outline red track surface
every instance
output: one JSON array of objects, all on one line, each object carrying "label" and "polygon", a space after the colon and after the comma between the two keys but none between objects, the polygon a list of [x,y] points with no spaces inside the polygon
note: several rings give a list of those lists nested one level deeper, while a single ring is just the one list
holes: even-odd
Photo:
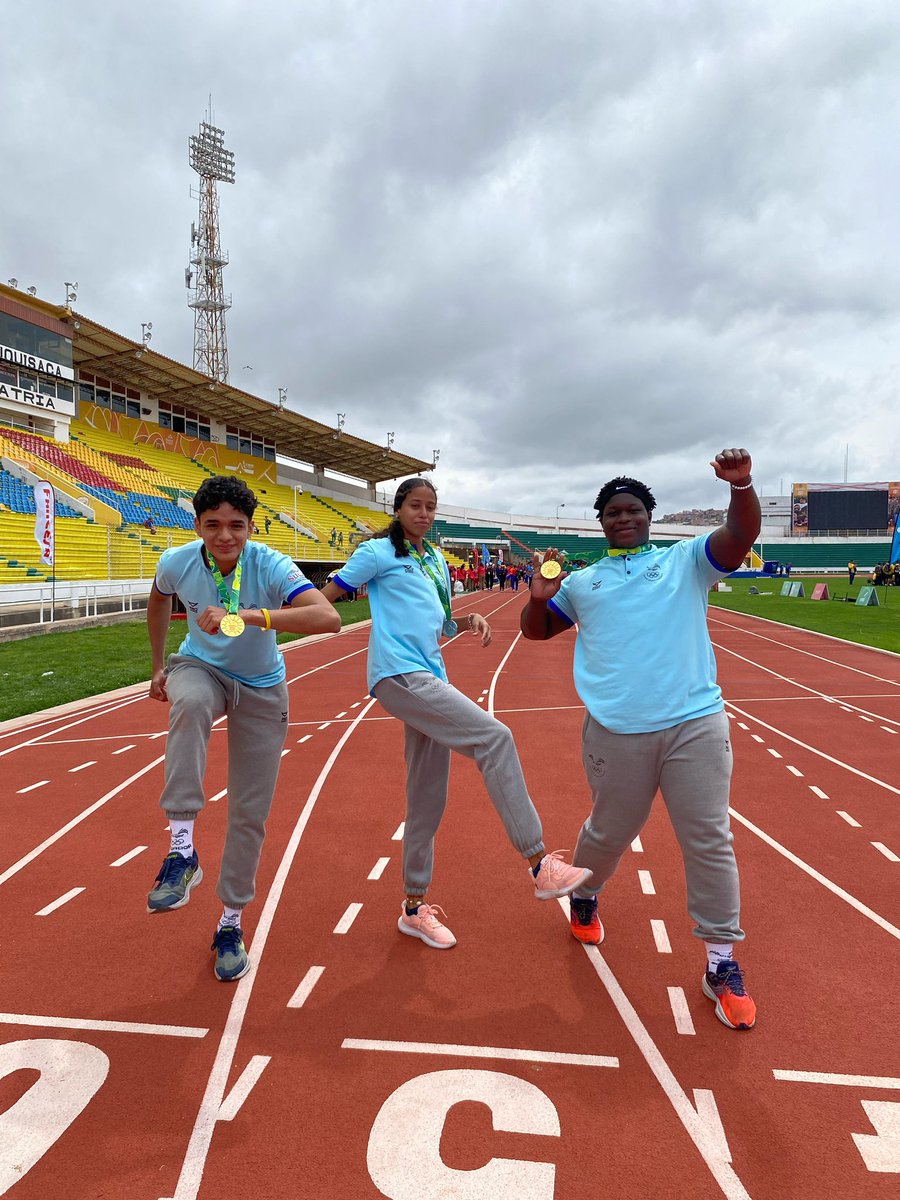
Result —
[{"label": "red track surface", "polygon": [[[159,807],[166,711],[139,693],[0,728],[0,763],[7,781],[0,880],[5,930],[0,1077],[0,1193],[27,1200],[147,1200],[240,1197],[549,1200],[601,1197],[887,1198],[900,1193],[900,1045],[895,1030],[900,878],[900,658],[716,609],[709,620],[730,713],[736,765],[732,802],[748,939],[740,954],[761,1013],[752,1033],[729,1032],[699,990],[703,948],[690,935],[680,857],[661,802],[602,899],[605,945],[587,952],[570,938],[561,905],[538,903],[470,762],[454,761],[450,805],[439,837],[433,899],[443,905],[460,945],[437,953],[395,931],[401,892],[397,833],[404,807],[401,728],[365,696],[365,628],[297,645],[287,652],[292,704],[290,731],[254,903],[245,917],[254,969],[235,987],[215,982],[207,949],[220,908],[213,889],[226,819],[224,737],[214,733],[197,841],[207,877],[183,911],[150,917],[144,899],[169,841]],[[537,646],[517,638],[522,594],[461,597],[458,608],[494,612],[495,642],[487,651],[465,635],[446,648],[451,679],[511,725],[550,847],[572,846],[588,807],[579,754],[581,711],[571,683],[571,638]],[[361,906],[346,933],[334,932],[352,904]]]}]

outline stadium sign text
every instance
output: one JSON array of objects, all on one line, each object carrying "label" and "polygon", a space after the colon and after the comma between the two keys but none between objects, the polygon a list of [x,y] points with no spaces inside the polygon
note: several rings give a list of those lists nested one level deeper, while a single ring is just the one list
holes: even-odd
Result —
[{"label": "stadium sign text", "polygon": [[6,401],[23,406],[38,408],[56,413],[64,413],[74,417],[75,413],[75,406],[74,399],[68,399],[50,396],[13,386],[0,383],[0,401]]},{"label": "stadium sign text", "polygon": [[0,344],[0,362],[24,368],[55,377],[74,381],[75,376],[72,368],[60,365],[49,360]]}]

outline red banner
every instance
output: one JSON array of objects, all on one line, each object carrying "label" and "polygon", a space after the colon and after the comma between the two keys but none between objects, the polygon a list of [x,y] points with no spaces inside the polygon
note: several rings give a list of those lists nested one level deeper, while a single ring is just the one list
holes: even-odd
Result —
[{"label": "red banner", "polygon": [[36,510],[35,538],[41,551],[41,560],[42,564],[52,567],[54,563],[55,545],[55,497],[52,485],[46,481],[39,481],[33,485]]}]

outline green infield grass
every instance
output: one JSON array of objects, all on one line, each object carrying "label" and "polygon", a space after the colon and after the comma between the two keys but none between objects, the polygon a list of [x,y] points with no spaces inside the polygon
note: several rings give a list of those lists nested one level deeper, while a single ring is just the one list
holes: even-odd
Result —
[{"label": "green infield grass", "polygon": [[[879,606],[866,607],[847,602],[847,598],[854,602],[865,583],[858,574],[852,589],[846,576],[816,576],[793,573],[790,582],[801,582],[806,596],[790,598],[779,595],[785,578],[730,579],[725,582],[734,589],[730,592],[711,592],[710,606],[747,613],[867,645],[900,653],[900,587],[874,589],[879,601]],[[830,599],[818,601],[810,600],[816,583],[826,583]],[[751,585],[759,590],[759,595],[750,594]]]},{"label": "green infield grass", "polygon": [[[150,655],[146,626],[143,620],[107,626],[40,635],[0,645],[0,720],[5,720],[145,681],[150,678]],[[369,600],[339,602],[337,608],[345,625],[369,618]],[[173,621],[168,632],[167,653],[176,651],[187,631],[184,621]],[[278,634],[279,644],[297,640],[295,635]]]}]

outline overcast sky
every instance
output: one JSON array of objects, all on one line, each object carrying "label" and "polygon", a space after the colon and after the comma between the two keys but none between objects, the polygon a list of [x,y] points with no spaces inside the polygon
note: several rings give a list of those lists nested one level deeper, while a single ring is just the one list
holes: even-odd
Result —
[{"label": "overcast sky", "polygon": [[153,349],[191,364],[194,326],[184,287],[191,224],[198,216],[187,149],[212,97],[213,114],[235,156],[236,184],[219,186],[222,245],[228,252],[230,381],[272,401],[285,386],[290,407],[333,425],[344,411],[347,431],[424,458],[441,449],[435,483],[447,503],[525,513],[587,514],[601,483],[619,472],[638,476],[654,489],[662,511],[726,503],[707,461],[726,444],[750,448],[757,482],[769,493],[794,481],[841,481],[848,444],[850,480],[900,479],[898,360],[900,356],[900,25],[896,0],[727,0],[443,0],[156,0],[151,4],[19,0],[0,46],[0,272],[62,303],[65,279],[79,281],[77,308],[123,334],[140,338],[142,322],[153,322]]}]

